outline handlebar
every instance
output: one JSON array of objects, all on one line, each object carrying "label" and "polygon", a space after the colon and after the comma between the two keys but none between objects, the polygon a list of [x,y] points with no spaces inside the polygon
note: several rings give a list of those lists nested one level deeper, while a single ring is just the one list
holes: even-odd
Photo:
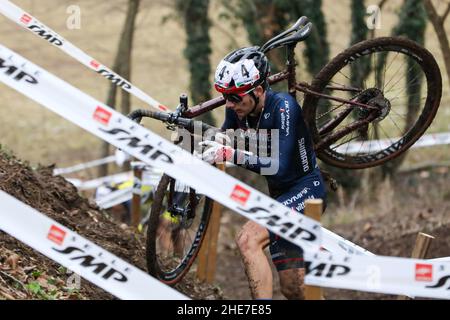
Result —
[{"label": "handlebar", "polygon": [[[188,101],[186,93],[180,96],[180,102],[175,112],[169,113],[139,109],[132,112],[127,116],[140,124],[142,117],[149,117],[169,124],[169,128],[174,125],[180,126],[193,133],[196,126],[200,126],[202,131],[213,130],[219,132],[220,130],[203,122],[181,117],[181,114],[195,116],[195,112],[188,110]],[[264,45],[260,47],[260,50],[265,53],[273,49],[283,46],[295,46],[296,43],[305,39],[308,37],[312,29],[312,23],[308,21],[307,17],[303,16],[298,19],[294,25],[280,34],[267,41]],[[274,83],[284,79],[287,77],[287,73],[280,73],[269,78],[269,83]],[[202,108],[209,107],[212,109],[217,106],[222,105],[224,101],[222,97],[220,97],[210,106],[205,106]]]},{"label": "handlebar", "polygon": [[171,125],[177,125],[182,127],[193,133],[196,126],[201,128],[202,131],[212,130],[221,131],[217,128],[209,125],[201,121],[174,116],[174,113],[168,113],[143,109],[137,109],[130,113],[128,116],[130,119],[139,123],[141,122],[142,117],[147,117],[162,121]]}]

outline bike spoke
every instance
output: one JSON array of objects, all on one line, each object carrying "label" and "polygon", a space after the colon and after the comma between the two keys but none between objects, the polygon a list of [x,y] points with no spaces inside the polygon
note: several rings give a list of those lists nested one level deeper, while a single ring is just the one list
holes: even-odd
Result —
[{"label": "bike spoke", "polygon": [[[441,83],[438,66],[427,51],[408,40],[393,37],[369,40],[340,54],[321,71],[320,77],[316,77],[310,91],[306,93],[305,106],[313,108],[315,114],[313,131],[316,146],[322,160],[332,165],[345,168],[364,168],[380,164],[401,154],[411,140],[415,141],[424,131],[429,124],[432,119],[436,113],[441,90],[439,86],[430,87],[430,83]],[[394,148],[384,151],[400,139],[405,139]],[[332,96],[337,103],[332,103],[326,96]],[[354,89],[360,87],[364,88],[359,92]],[[412,135],[407,132],[417,133]]]},{"label": "bike spoke", "polygon": [[389,118],[389,119],[399,131],[400,135],[404,134],[403,133],[401,128],[400,130],[400,128],[394,120],[393,122],[393,120],[390,116],[386,117]]},{"label": "bike spoke", "polygon": [[394,73],[394,77],[389,80],[388,83],[385,84],[383,88],[383,92],[385,92],[385,88],[389,85],[394,78],[395,77],[398,75],[400,70],[404,68],[403,67],[405,63],[405,61],[403,61],[403,62],[397,69]]},{"label": "bike spoke", "polygon": [[387,85],[384,80],[386,79],[386,72],[390,67],[396,59],[398,57],[399,53],[400,52],[397,52],[394,58],[390,63],[388,67],[386,69],[386,63],[384,63],[384,68],[385,66],[384,70],[383,79],[382,91],[384,92]]},{"label": "bike spoke", "polygon": [[344,77],[348,79],[351,84],[351,80],[350,77],[344,74],[344,73],[340,71],[338,72],[344,76]]},{"label": "bike spoke", "polygon": [[399,117],[405,118],[408,116],[405,114],[400,114],[392,108],[391,108],[390,112],[395,114],[395,115]]},{"label": "bike spoke", "polygon": [[[407,89],[409,84],[410,86],[411,84],[411,82],[417,79],[417,78],[422,76],[422,73],[418,73],[410,82],[406,83],[405,88],[403,89]],[[390,90],[386,90],[385,93],[390,92],[392,88],[396,86],[402,79],[401,77],[394,85],[390,87]],[[415,66],[411,66],[406,72],[407,73],[411,71],[414,67]]]}]

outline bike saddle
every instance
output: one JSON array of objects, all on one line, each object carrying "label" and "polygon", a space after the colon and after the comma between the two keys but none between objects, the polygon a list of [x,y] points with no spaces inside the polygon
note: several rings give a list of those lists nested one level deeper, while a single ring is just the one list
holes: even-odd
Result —
[{"label": "bike saddle", "polygon": [[265,53],[275,48],[288,45],[294,45],[299,42],[305,40],[309,35],[312,29],[312,23],[308,21],[308,17],[303,16],[297,20],[297,21],[292,27],[271,39],[264,44],[260,49],[261,51]]}]

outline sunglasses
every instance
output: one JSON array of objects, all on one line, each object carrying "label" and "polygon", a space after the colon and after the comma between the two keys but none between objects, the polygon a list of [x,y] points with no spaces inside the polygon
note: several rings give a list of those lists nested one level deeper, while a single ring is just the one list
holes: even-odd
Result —
[{"label": "sunglasses", "polygon": [[242,102],[244,96],[256,89],[254,88],[242,93],[232,93],[230,94],[222,93],[224,99],[233,103],[238,103]]}]

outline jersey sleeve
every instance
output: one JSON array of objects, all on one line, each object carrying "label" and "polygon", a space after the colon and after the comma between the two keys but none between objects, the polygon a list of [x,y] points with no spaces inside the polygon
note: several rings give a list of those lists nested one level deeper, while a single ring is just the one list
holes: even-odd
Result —
[{"label": "jersey sleeve", "polygon": [[235,113],[232,109],[226,108],[225,114],[225,118],[223,123],[221,127],[221,130],[224,131],[228,129],[236,129],[240,126],[238,126],[237,117]]}]

